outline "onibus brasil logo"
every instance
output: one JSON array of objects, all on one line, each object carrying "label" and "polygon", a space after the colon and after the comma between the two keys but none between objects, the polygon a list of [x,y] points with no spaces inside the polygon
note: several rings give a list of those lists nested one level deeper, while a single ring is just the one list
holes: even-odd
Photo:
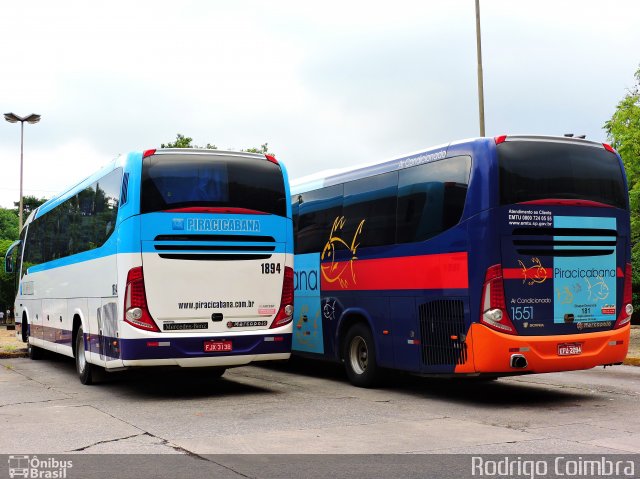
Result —
[{"label": "onibus brasil logo", "polygon": [[38,456],[18,455],[10,455],[8,459],[9,475],[10,479],[17,478],[46,479],[63,479],[67,478],[67,470],[73,467],[72,460],[61,460],[56,458],[50,457],[43,459],[38,458]]}]

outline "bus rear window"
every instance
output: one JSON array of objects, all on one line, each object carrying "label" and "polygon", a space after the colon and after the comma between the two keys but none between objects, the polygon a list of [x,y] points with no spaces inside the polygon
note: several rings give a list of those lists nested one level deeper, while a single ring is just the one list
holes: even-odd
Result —
[{"label": "bus rear window", "polygon": [[184,155],[177,154],[152,156],[143,160],[141,204],[141,213],[193,207],[223,207],[248,209],[286,217],[285,189],[282,171],[278,165],[269,161],[252,158],[212,155]]},{"label": "bus rear window", "polygon": [[594,146],[545,141],[507,141],[497,146],[500,181],[500,200],[503,205],[546,199],[577,199],[593,201],[623,209],[627,208],[625,182],[620,165],[616,156],[605,150]]}]

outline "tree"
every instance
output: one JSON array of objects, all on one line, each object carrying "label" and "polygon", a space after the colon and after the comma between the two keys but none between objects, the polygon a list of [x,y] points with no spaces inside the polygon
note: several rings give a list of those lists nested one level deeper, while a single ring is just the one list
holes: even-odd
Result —
[{"label": "tree", "polygon": [[261,154],[265,154],[269,153],[268,148],[268,143],[263,143],[260,148],[250,148],[242,151],[248,152]]},{"label": "tree", "polygon": [[[9,209],[0,208],[0,240],[8,240],[13,241],[18,238],[19,234],[18,229],[18,216],[15,210]],[[0,255],[2,254],[2,250],[0,250]]]},{"label": "tree", "polygon": [[[13,309],[13,305],[15,297],[15,289],[14,276],[13,274],[4,272],[4,256],[8,248],[10,247],[14,240],[8,239],[0,239],[0,255],[3,264],[0,268],[0,311],[4,312],[8,309]],[[16,224],[16,231],[17,229],[17,222]]]},{"label": "tree", "polygon": [[[203,148],[192,143],[193,139],[191,137],[187,137],[179,133],[176,136],[176,140],[172,142],[166,144],[162,143],[160,148]],[[258,148],[255,147],[242,150],[240,151],[262,154],[274,154],[268,151],[268,143],[265,142]],[[208,143],[204,148],[207,149],[219,149],[216,145]]]},{"label": "tree", "polygon": [[635,84],[618,104],[612,117],[604,126],[611,144],[619,153],[624,163],[628,181],[630,200],[633,283],[634,309],[640,312],[640,205],[640,67],[635,73]]},{"label": "tree", "polygon": [[[32,195],[28,195],[23,197],[23,221],[27,222],[26,221],[30,213],[36,209],[48,200],[45,198],[38,198]],[[15,208],[14,211],[17,217],[18,214],[19,201],[14,203]]]},{"label": "tree", "polygon": [[[178,133],[175,141],[165,144],[161,144],[161,148],[202,148],[192,144],[192,138],[186,137],[182,134]],[[217,149],[217,146],[207,142],[206,149]]]}]

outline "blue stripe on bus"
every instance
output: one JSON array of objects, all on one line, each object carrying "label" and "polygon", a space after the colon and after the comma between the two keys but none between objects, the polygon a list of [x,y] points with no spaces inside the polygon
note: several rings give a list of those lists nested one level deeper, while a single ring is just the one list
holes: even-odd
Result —
[{"label": "blue stripe on bus", "polygon": [[[183,214],[173,214],[166,212],[143,215],[138,215],[121,222],[118,228],[101,247],[41,264],[29,267],[27,272],[30,274],[111,256],[117,253],[124,254],[129,253],[152,252],[159,253],[154,247],[155,242],[151,240],[141,240],[140,231],[153,231],[153,237],[159,235],[182,234],[188,233],[196,235],[211,233],[206,231],[191,232],[173,229],[173,219],[178,218],[183,219],[188,217],[199,219],[209,220],[213,217],[219,219],[221,215]],[[291,233],[290,228],[292,228],[290,219],[272,215],[224,215],[224,219],[235,220],[259,219],[261,226],[261,231],[250,234],[274,236],[274,232],[278,233],[283,230],[282,221],[289,223],[285,234],[275,234],[275,243],[259,243],[273,245],[276,249],[268,253],[292,253],[292,246],[287,244],[286,239]],[[215,245],[238,245],[238,243],[230,242],[216,242]],[[180,242],[181,245],[197,244],[201,245],[205,242]],[[164,250],[163,254],[179,252],[178,250]],[[249,247],[254,243],[248,242]],[[247,250],[246,255],[252,252]]]}]

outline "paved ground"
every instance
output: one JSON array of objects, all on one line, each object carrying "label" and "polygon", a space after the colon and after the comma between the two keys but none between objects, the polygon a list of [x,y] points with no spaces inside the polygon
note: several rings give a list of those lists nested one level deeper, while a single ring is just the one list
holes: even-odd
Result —
[{"label": "paved ground", "polygon": [[367,390],[351,387],[338,367],[303,361],[289,366],[247,367],[231,370],[218,382],[197,375],[151,372],[118,375],[97,386],[82,386],[77,379],[73,362],[60,356],[38,361],[18,358],[0,360],[0,453],[179,453],[195,455],[237,453],[505,453],[603,454],[628,452],[640,453],[640,417],[635,413],[640,395],[640,368],[625,366],[587,371],[502,379],[491,382],[436,380],[399,376],[382,389]]},{"label": "paved ground", "polygon": [[[26,348],[23,342],[17,338],[14,330],[7,330],[5,325],[0,325],[0,358],[22,357],[26,357]],[[631,337],[628,355],[625,361],[625,364],[640,366],[640,325],[633,325],[631,332]]]}]

